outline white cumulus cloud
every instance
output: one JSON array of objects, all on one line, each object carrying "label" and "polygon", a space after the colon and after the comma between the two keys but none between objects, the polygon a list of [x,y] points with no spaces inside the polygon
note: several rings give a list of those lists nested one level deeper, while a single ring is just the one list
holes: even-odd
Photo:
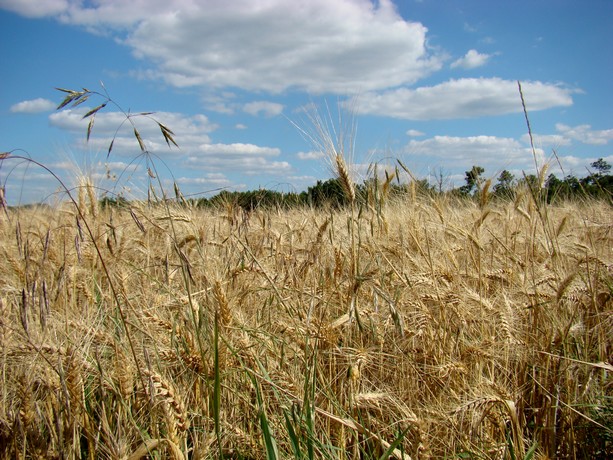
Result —
[{"label": "white cumulus cloud", "polygon": [[[161,152],[181,155],[203,144],[207,144],[211,142],[209,134],[217,129],[217,125],[213,123],[203,114],[199,114],[188,116],[180,113],[170,112],[157,112],[149,116],[132,118],[147,149],[152,152],[161,153]],[[108,150],[112,140],[113,142],[112,153],[120,155],[133,155],[140,150],[131,124],[125,122],[125,114],[114,111],[106,112],[102,111],[97,113],[88,145],[88,149],[104,151]],[[88,111],[89,107],[80,107],[76,109],[67,109],[49,115],[50,124],[55,127],[76,134],[80,143],[79,147],[83,148],[89,119],[83,119],[83,115]],[[179,149],[173,146],[169,148],[156,121],[161,123],[173,131],[175,140],[179,145]]]},{"label": "white cumulus cloud", "polygon": [[63,14],[69,9],[71,1],[67,0],[0,0],[0,8],[8,10],[29,18],[39,18],[47,16],[53,16]]},{"label": "white cumulus cloud", "polygon": [[[294,170],[288,161],[275,161],[282,151],[275,147],[261,146],[249,143],[213,143],[209,135],[218,128],[203,114],[189,115],[167,112],[157,112],[151,116],[172,130],[179,147],[168,148],[157,123],[147,117],[133,118],[147,150],[158,155],[162,154],[174,156],[176,161],[192,170],[203,170],[207,172],[206,181],[199,182],[185,177],[181,180],[185,186],[191,185],[203,188],[230,185],[220,174],[232,173],[245,176],[266,175],[277,177],[286,176]],[[116,133],[117,128],[125,121],[125,115],[119,112],[99,112],[96,117],[92,135],[86,147],[85,140],[88,120],[81,118],[90,108],[80,107],[76,109],[68,109],[49,115],[51,126],[76,134],[78,149],[106,152],[115,135],[111,156],[131,157],[135,158],[141,152],[130,123],[124,123],[124,128]]]},{"label": "white cumulus cloud", "polygon": [[47,112],[55,109],[56,105],[53,101],[47,99],[41,98],[35,98],[37,99],[23,101],[15,104],[10,107],[10,111],[14,113],[34,113]]},{"label": "white cumulus cloud", "polygon": [[[465,78],[446,81],[438,85],[413,89],[403,88],[380,92],[369,92],[360,96],[357,111],[362,114],[372,114],[410,120],[423,120],[469,118],[521,112],[522,108],[517,82],[498,78]],[[556,84],[537,82],[522,82],[522,88],[528,111],[533,111],[556,107],[572,105],[571,90]]]},{"label": "white cumulus cloud", "polygon": [[[215,0],[194,1],[190,0],[114,0],[90,2],[70,1],[39,2],[18,0],[1,0],[3,6],[24,15],[52,16],[63,22],[83,26],[90,30],[113,34],[150,67],[141,74],[149,78],[159,78],[176,87],[195,86],[265,91],[277,93],[290,89],[305,90],[314,94],[330,93],[345,94],[383,89],[413,83],[441,68],[443,59],[427,49],[427,28],[420,23],[403,19],[391,0],[312,0],[305,2],[290,0],[234,0],[230,2]],[[40,12],[34,7],[41,3]]]}]

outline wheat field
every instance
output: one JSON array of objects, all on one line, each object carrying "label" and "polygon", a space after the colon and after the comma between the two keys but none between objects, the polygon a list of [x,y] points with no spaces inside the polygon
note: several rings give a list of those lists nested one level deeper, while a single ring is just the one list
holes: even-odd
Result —
[{"label": "wheat field", "polygon": [[586,201],[544,206],[522,191],[514,200],[485,203],[441,197],[391,198],[377,210],[258,210],[248,213],[233,205],[219,210],[204,210],[172,203],[101,208],[86,186],[76,206],[5,209],[0,218],[0,458],[217,459],[308,458],[340,459],[515,458],[605,458],[613,452],[613,313],[613,211],[606,203]]}]

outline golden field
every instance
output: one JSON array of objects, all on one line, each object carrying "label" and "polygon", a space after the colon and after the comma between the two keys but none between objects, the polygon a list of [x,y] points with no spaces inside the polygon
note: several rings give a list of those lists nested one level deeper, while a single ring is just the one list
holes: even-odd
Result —
[{"label": "golden field", "polygon": [[513,201],[488,202],[409,196],[391,198],[378,208],[338,210],[295,209],[245,212],[231,204],[217,211],[167,204],[132,203],[126,208],[100,207],[92,195],[82,193],[77,207],[6,209],[0,217],[0,458],[139,459],[382,458],[605,458],[613,452],[613,300],[613,208],[596,200],[545,206],[521,190]]}]

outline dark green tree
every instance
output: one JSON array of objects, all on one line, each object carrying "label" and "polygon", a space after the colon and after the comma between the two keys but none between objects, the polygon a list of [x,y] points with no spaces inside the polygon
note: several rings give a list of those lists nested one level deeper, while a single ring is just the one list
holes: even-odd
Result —
[{"label": "dark green tree", "polygon": [[339,179],[337,177],[324,182],[320,181],[317,181],[316,185],[308,188],[307,192],[309,204],[315,207],[319,207],[330,206],[335,208],[339,208],[343,207],[349,203],[348,197],[346,197]]},{"label": "dark green tree", "polygon": [[551,203],[558,200],[566,200],[578,195],[582,188],[580,181],[574,175],[567,175],[564,179],[560,180],[555,174],[550,174],[545,183],[547,197],[547,201]]},{"label": "dark green tree", "polygon": [[601,158],[589,165],[597,171],[580,180],[580,183],[584,191],[587,195],[606,198],[612,201],[613,193],[613,177],[609,174],[611,170],[611,165],[602,158]]},{"label": "dark green tree", "polygon": [[591,167],[597,171],[597,175],[601,176],[609,174],[609,173],[611,169],[611,165],[606,161],[602,158],[599,158],[598,160],[590,164]]},{"label": "dark green tree", "polygon": [[480,166],[473,166],[471,170],[465,172],[465,178],[466,184],[460,188],[460,192],[465,195],[467,195],[474,191],[478,192],[480,189],[482,181],[481,175],[485,172],[484,168]]},{"label": "dark green tree", "polygon": [[509,198],[513,196],[514,187],[515,183],[515,179],[514,175],[507,170],[503,170],[498,178],[498,183],[494,186],[493,191],[496,196],[503,197],[509,197]]}]

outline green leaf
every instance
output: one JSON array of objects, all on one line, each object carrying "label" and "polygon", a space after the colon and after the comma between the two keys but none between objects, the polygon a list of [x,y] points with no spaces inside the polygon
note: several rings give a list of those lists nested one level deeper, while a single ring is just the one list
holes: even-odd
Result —
[{"label": "green leaf", "polygon": [[265,444],[266,448],[266,458],[269,460],[277,460],[278,454],[276,443],[270,429],[263,405],[260,405],[259,411],[259,415],[260,423]]},{"label": "green leaf", "polygon": [[380,460],[385,460],[389,459],[389,458],[396,449],[397,446],[401,443],[405,436],[408,431],[409,431],[410,427],[408,427],[401,433],[399,435],[390,445],[387,449],[379,459]]},{"label": "green leaf", "polygon": [[267,455],[265,456],[269,460],[277,460],[278,454],[276,443],[274,438],[272,435],[265,411],[265,407],[261,392],[260,387],[254,375],[247,373],[252,382],[255,389],[258,408],[258,419],[259,419]]},{"label": "green leaf", "polygon": [[529,449],[526,454],[524,458],[524,460],[532,460],[533,457],[535,453],[538,443],[535,441]]},{"label": "green leaf", "polygon": [[287,429],[295,459],[300,460],[304,457],[303,456],[300,449],[300,445],[298,437],[295,431],[292,423],[287,413],[287,409],[283,411]]}]

